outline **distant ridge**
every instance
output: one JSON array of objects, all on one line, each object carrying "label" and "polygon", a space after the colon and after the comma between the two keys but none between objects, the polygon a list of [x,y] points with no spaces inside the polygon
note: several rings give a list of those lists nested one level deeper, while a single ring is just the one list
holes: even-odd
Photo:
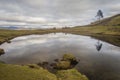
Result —
[{"label": "distant ridge", "polygon": [[14,26],[11,26],[7,27],[0,27],[0,29],[6,29],[15,30],[19,28]]}]

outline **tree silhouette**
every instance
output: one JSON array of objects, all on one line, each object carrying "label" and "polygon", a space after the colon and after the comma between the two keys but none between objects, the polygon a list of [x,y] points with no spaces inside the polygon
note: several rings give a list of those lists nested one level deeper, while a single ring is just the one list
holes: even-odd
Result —
[{"label": "tree silhouette", "polygon": [[98,10],[96,17],[97,17],[99,21],[104,17],[103,14],[102,10]]}]

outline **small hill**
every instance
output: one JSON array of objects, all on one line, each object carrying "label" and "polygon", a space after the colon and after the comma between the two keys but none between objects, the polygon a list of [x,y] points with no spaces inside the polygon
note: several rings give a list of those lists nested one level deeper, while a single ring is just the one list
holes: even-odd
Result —
[{"label": "small hill", "polygon": [[13,26],[4,27],[0,26],[0,29],[5,29],[12,30],[16,30],[20,28]]},{"label": "small hill", "polygon": [[120,26],[120,14],[116,14],[118,15],[115,15],[111,17],[103,19],[104,20],[94,22],[89,25],[95,26],[99,25],[106,26]]}]

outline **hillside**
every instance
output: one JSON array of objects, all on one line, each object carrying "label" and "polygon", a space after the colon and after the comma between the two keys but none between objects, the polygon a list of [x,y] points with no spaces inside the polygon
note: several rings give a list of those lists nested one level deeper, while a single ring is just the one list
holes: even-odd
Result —
[{"label": "hillside", "polygon": [[108,42],[117,46],[120,46],[120,14],[117,14],[117,15],[107,18],[104,19],[99,22],[97,21],[85,26],[77,26],[70,29],[63,29],[64,32],[76,34],[85,35],[91,36],[98,39]]},{"label": "hillside", "polygon": [[104,19],[100,21],[97,21],[85,26],[77,26],[71,29],[72,30],[76,33],[81,33],[79,34],[83,33],[81,34],[92,35],[109,35],[116,36],[120,36],[120,14],[117,14],[117,15],[107,18]]},{"label": "hillside", "polygon": [[120,26],[120,14],[116,14],[118,15],[115,15],[111,17],[106,18],[100,21],[97,21],[90,24],[90,25],[94,26],[98,25],[107,26]]}]

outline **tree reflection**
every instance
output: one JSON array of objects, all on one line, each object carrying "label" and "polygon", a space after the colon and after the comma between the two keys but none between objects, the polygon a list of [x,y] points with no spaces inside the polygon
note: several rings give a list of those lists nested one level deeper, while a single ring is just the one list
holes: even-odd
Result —
[{"label": "tree reflection", "polygon": [[96,45],[95,44],[97,51],[100,51],[102,47],[102,45],[104,44],[100,43],[99,39]]}]

